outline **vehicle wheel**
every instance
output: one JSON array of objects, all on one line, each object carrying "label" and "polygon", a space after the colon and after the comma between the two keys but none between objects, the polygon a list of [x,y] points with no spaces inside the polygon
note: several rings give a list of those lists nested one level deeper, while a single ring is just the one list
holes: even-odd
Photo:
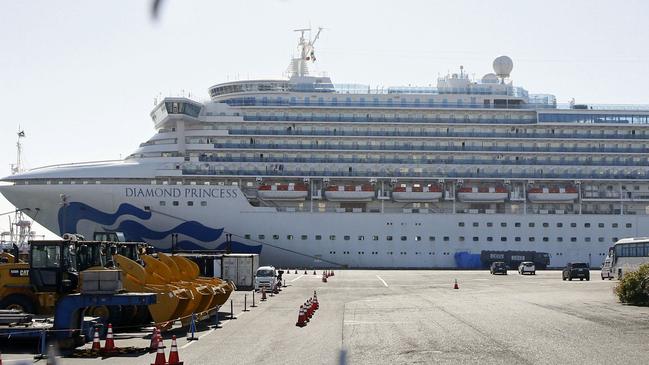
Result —
[{"label": "vehicle wheel", "polygon": [[611,276],[609,276],[608,279],[611,280],[614,278]]},{"label": "vehicle wheel", "polygon": [[531,275],[535,275],[535,272],[532,272]]},{"label": "vehicle wheel", "polygon": [[601,276],[601,280],[604,280],[604,278],[602,274]]},{"label": "vehicle wheel", "polygon": [[562,280],[565,281],[566,279],[566,277],[564,276],[562,276]]},{"label": "vehicle wheel", "polygon": [[590,277],[588,277],[587,276],[586,281],[590,281]]},{"label": "vehicle wheel", "polygon": [[572,281],[572,277],[570,275],[568,278],[569,281]]},{"label": "vehicle wheel", "polygon": [[35,313],[35,303],[31,299],[26,296],[19,294],[14,294],[8,296],[0,302],[0,309],[13,309],[22,311],[25,313]]},{"label": "vehicle wheel", "polygon": [[580,278],[580,281],[583,281],[583,278]]}]

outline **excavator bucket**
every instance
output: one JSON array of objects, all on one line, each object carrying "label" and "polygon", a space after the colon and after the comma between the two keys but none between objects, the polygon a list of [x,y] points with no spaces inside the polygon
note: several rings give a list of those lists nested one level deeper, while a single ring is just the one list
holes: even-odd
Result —
[{"label": "excavator bucket", "polygon": [[205,284],[213,285],[217,293],[212,303],[212,307],[224,305],[233,291],[236,290],[234,283],[223,280],[219,278],[200,277],[200,269],[196,263],[182,256],[172,256],[171,258],[175,261],[177,265],[186,279]]},{"label": "excavator bucket", "polygon": [[194,302],[192,293],[186,289],[167,284],[151,275],[138,263],[122,255],[116,254],[114,258],[116,264],[123,272],[123,283],[125,290],[133,292],[145,292],[156,293],[156,304],[149,305],[148,309],[154,322],[161,328],[168,328],[178,318],[182,316],[187,312],[187,308],[192,306]]},{"label": "excavator bucket", "polygon": [[210,307],[212,300],[216,293],[212,286],[190,280],[184,280],[183,275],[173,259],[171,257],[162,253],[158,253],[158,259],[167,266],[170,270],[171,275],[169,276],[175,285],[184,285],[192,291],[199,302],[194,313],[200,317],[204,317],[212,307]]}]

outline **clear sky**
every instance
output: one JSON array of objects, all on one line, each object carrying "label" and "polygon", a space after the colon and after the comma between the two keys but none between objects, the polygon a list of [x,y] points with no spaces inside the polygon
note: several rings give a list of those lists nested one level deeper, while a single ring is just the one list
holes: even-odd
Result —
[{"label": "clear sky", "polygon": [[[15,158],[16,133],[19,123],[28,133],[24,143],[27,168],[59,163],[114,159],[126,156],[154,133],[149,115],[155,96],[188,93],[199,99],[207,99],[207,88],[216,83],[239,78],[281,77],[296,46],[297,37],[292,28],[326,26],[317,45],[317,71],[327,73],[335,82],[377,85],[434,85],[438,75],[457,70],[460,64],[477,77],[491,71],[491,60],[504,53],[514,59],[513,82],[535,93],[552,93],[564,104],[574,97],[580,103],[649,103],[649,1],[546,0],[542,1],[449,0],[395,1],[325,0],[163,1],[158,22],[151,19],[149,0],[73,1],[0,1],[0,97],[2,108],[0,143],[0,175],[9,175],[9,165]],[[0,197],[0,213],[14,208]],[[5,230],[8,222],[0,216],[0,230]]]}]

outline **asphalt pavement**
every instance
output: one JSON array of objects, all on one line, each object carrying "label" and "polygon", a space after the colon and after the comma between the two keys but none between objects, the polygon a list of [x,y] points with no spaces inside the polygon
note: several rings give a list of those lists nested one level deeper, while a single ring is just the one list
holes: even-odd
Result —
[{"label": "asphalt pavement", "polygon": [[[168,355],[171,333],[178,336],[180,360],[187,364],[532,364],[649,364],[649,308],[618,304],[613,292],[616,281],[600,280],[598,271],[591,272],[592,281],[562,281],[560,271],[540,271],[534,276],[509,271],[509,275],[492,276],[486,271],[390,271],[355,270],[338,271],[323,284],[320,269],[317,275],[302,270],[284,276],[287,286],[281,293],[261,303],[257,293],[254,307],[243,313],[244,295],[250,308],[252,292],[238,292],[232,297],[235,319],[228,320],[229,304],[221,310],[221,328],[214,329],[202,324],[196,334],[199,340],[187,342],[185,330],[177,329],[164,336]],[[151,364],[156,354],[146,355],[100,359],[60,358],[59,364]],[[316,290],[321,307],[305,327],[296,327],[299,306]],[[149,344],[148,331],[116,334],[116,346],[145,346]],[[31,357],[24,353],[10,353],[5,340],[2,347],[4,363]],[[460,289],[452,289],[456,278]]]}]

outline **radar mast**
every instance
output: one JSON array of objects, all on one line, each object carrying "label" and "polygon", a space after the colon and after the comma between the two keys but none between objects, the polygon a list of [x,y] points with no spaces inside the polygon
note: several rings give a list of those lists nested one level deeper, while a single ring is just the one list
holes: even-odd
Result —
[{"label": "radar mast", "polygon": [[[292,59],[287,71],[289,78],[295,76],[301,77],[309,75],[308,62],[314,62],[316,61],[314,44],[318,41],[321,31],[325,28],[319,27],[314,37],[312,39],[312,29],[310,28],[295,29],[294,32],[300,32],[300,37],[297,45],[299,56]],[[309,31],[309,39],[305,38],[305,33]]]}]

